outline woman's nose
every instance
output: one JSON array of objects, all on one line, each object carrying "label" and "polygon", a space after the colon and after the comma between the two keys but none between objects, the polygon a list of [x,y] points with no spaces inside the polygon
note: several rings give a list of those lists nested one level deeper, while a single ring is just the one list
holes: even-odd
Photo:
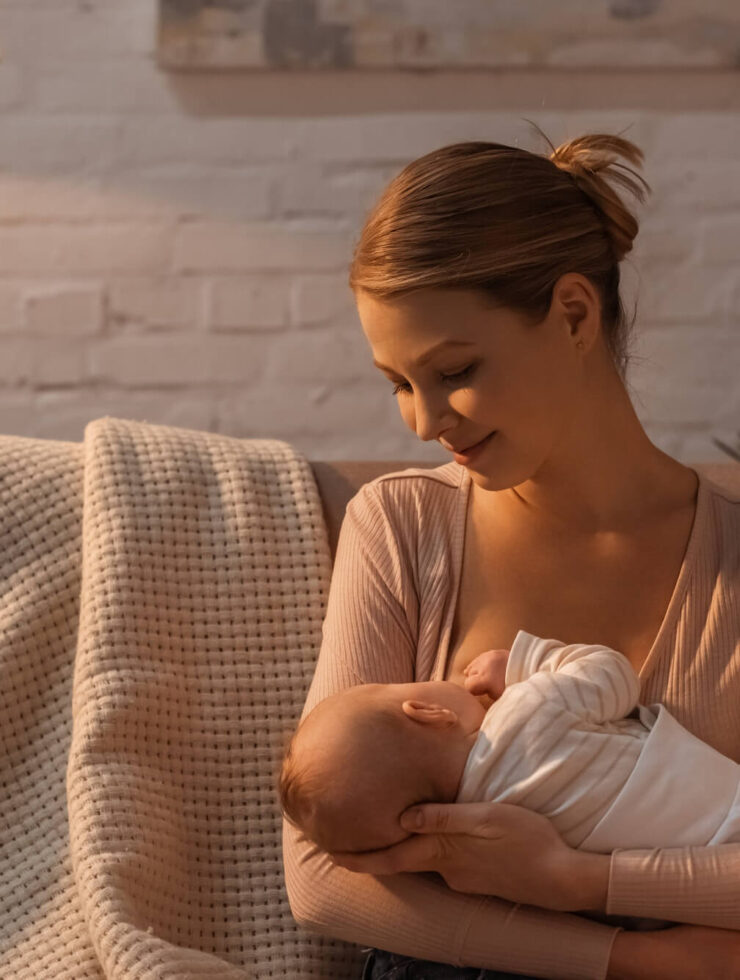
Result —
[{"label": "woman's nose", "polygon": [[423,396],[416,393],[414,407],[414,427],[418,438],[423,441],[437,440],[441,432],[449,427],[451,412],[446,395],[442,394],[435,397]]}]

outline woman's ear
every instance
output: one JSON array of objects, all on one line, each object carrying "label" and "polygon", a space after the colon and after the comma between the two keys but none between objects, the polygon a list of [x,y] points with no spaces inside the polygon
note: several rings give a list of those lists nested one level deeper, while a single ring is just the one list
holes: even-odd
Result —
[{"label": "woman's ear", "polygon": [[457,723],[458,717],[455,711],[435,703],[418,700],[405,700],[402,704],[402,710],[408,717],[417,722],[439,728],[451,727]]}]

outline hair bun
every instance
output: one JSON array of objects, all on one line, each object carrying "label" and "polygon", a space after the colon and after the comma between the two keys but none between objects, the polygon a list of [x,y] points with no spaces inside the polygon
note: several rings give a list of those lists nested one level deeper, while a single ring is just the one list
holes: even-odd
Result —
[{"label": "hair bun", "polygon": [[621,260],[632,248],[638,229],[638,223],[609,182],[613,181],[630,191],[642,204],[651,189],[649,185],[639,173],[619,161],[619,156],[640,167],[645,156],[638,146],[621,137],[609,134],[587,134],[554,147],[547,139],[552,151],[548,158],[560,169],[569,174],[597,209],[604,222],[605,228],[613,244],[617,261]]},{"label": "hair bun", "polygon": [[[615,163],[618,155],[614,152],[612,141],[617,137],[607,137],[596,135],[580,137],[562,144],[551,152],[549,158],[558,167],[571,173],[576,177],[596,173]],[[641,151],[635,146],[635,151],[642,156]],[[626,153],[627,158],[639,162]],[[610,142],[604,144],[605,139]]]}]

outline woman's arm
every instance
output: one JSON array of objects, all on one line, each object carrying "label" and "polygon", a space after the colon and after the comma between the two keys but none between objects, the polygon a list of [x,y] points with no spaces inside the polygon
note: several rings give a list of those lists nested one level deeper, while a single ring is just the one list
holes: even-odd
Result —
[{"label": "woman's arm", "polygon": [[[333,864],[328,857],[286,821],[283,838],[286,887],[294,916],[302,925],[331,936],[426,959],[523,972],[542,977],[562,976],[603,980],[617,928],[573,916],[451,890],[437,875],[403,874],[386,877],[353,873]],[[339,538],[317,666],[304,709],[304,715],[325,696],[354,684],[372,682],[406,682],[414,680],[418,616],[412,561],[402,550],[401,535],[376,488],[366,487],[349,503]]]},{"label": "woman's arm", "polygon": [[612,853],[606,907],[607,914],[644,916],[740,931],[740,843],[728,843],[714,846],[632,850],[618,850]]},{"label": "woman's arm", "polygon": [[305,928],[365,946],[374,946],[406,955],[459,965],[515,971],[545,978],[558,976],[581,980],[602,980],[606,975],[611,946],[618,929],[575,916],[453,891],[433,875],[401,874],[380,877],[353,873],[333,865],[326,854],[304,840],[298,831],[285,823],[283,840],[286,886],[294,917]]},{"label": "woman's arm", "polygon": [[561,839],[547,819],[524,808],[501,803],[481,802],[474,803],[422,804],[407,809],[400,821],[414,835],[391,847],[368,853],[335,855],[335,859],[351,870],[382,874],[419,870],[439,872],[454,890],[491,895],[565,911],[592,910],[614,915],[653,918],[740,931],[740,843],[701,847],[613,851],[610,856],[572,849]]},{"label": "woman's arm", "polygon": [[622,932],[618,934],[613,945],[606,980],[692,980],[717,977],[723,980],[740,980],[740,934],[736,931],[689,925],[683,925],[653,932]]}]

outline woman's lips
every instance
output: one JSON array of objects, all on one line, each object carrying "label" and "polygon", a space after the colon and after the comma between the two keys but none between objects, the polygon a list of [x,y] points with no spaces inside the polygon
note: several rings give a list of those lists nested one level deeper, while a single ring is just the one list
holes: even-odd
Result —
[{"label": "woman's lips", "polygon": [[453,454],[455,460],[461,464],[466,464],[485,447],[496,434],[496,430],[477,443],[467,449],[463,452]]}]

